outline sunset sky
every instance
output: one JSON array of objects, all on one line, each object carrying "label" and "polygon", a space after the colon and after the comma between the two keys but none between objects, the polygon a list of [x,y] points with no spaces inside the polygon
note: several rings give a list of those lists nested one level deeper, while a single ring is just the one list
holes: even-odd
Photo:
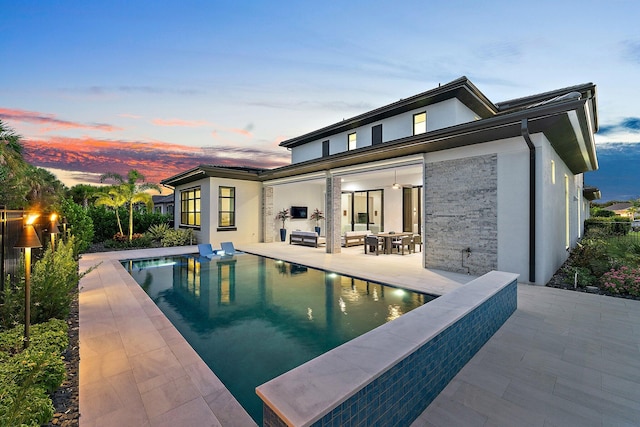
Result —
[{"label": "sunset sky", "polygon": [[640,33],[638,29],[640,1],[493,1],[487,2],[433,1],[265,2],[201,1],[61,1],[0,0],[0,119],[22,135],[28,162],[50,169],[69,186],[79,182],[95,183],[100,174],[110,171],[124,173],[135,167],[154,183],[202,163],[224,165],[275,167],[289,163],[290,154],[277,143],[415,94],[465,75],[494,102],[593,81],[598,87],[600,130],[597,139],[599,152],[625,142],[640,150]]}]

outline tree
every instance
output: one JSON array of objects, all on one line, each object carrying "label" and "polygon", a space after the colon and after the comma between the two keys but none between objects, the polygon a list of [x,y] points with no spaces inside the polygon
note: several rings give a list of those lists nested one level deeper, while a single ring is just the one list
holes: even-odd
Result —
[{"label": "tree", "polygon": [[97,197],[94,204],[98,206],[106,206],[114,209],[120,234],[124,234],[123,231],[119,214],[119,208],[127,203],[127,201],[121,191],[119,187],[115,186],[105,192],[98,192],[93,195]]},{"label": "tree", "polygon": [[45,169],[36,167],[29,165],[27,177],[27,183],[30,189],[26,195],[27,203],[30,207],[43,211],[50,207],[58,204],[63,199],[66,188],[63,183],[58,180],[55,175]]},{"label": "tree", "polygon": [[89,205],[89,200],[93,198],[95,194],[103,190],[99,187],[86,184],[77,184],[70,188],[67,192],[67,197],[71,197],[75,203],[80,204],[83,208],[87,209]]},{"label": "tree", "polygon": [[26,196],[29,190],[26,179],[27,173],[29,166],[25,161],[22,155],[22,146],[20,140],[21,137],[0,120],[0,199],[8,208],[12,209],[23,208],[27,205]]},{"label": "tree", "polygon": [[[153,203],[152,196],[146,191],[152,189],[161,192],[160,187],[156,184],[144,182],[145,177],[134,169],[128,172],[126,181],[122,175],[112,172],[106,173],[101,176],[101,183],[108,179],[114,180],[118,185],[114,186],[118,194],[123,197],[128,207],[129,213],[129,231],[128,236],[130,242],[132,240],[133,232],[133,208],[136,203],[144,203],[150,212],[153,208]],[[137,181],[142,181],[142,184],[138,184]]]},{"label": "tree", "polygon": [[0,120],[0,199],[7,208],[14,209],[32,207],[42,210],[57,203],[63,196],[65,187],[56,177],[47,170],[33,166],[26,162],[23,157],[23,148],[21,144],[21,137]]}]

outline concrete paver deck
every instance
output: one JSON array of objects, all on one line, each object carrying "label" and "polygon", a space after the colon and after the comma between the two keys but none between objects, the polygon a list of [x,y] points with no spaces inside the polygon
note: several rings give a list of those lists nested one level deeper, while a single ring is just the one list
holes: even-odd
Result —
[{"label": "concrete paver deck", "polygon": [[503,326],[456,376],[413,425],[413,427],[464,426],[640,426],[640,301],[636,301],[529,285],[518,285],[518,309]]},{"label": "concrete paver deck", "polygon": [[[611,426],[640,425],[640,302],[520,284],[518,291],[519,309],[463,369],[412,426]],[[81,271],[100,263],[96,270],[83,278],[80,284],[80,422],[81,426],[163,426],[175,425],[214,426],[255,425],[211,371],[117,261],[123,259],[197,252],[197,247],[190,247],[89,254],[81,258]],[[237,246],[242,250],[426,292],[443,294],[471,280],[471,276],[426,270],[421,267],[420,255],[363,255],[362,247],[348,248],[338,255],[326,255],[323,248],[292,247],[281,243]]]}]

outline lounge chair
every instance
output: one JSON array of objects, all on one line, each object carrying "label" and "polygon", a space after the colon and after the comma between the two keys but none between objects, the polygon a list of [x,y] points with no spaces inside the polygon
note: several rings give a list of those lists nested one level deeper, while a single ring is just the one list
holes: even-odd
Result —
[{"label": "lounge chair", "polygon": [[224,255],[233,255],[243,253],[243,252],[236,250],[232,242],[222,242],[221,245],[222,250],[224,253]]},{"label": "lounge chair", "polygon": [[211,258],[216,255],[216,252],[212,249],[212,245],[209,243],[205,243],[207,244],[198,244],[198,248],[200,257],[205,257],[209,259],[213,259]]}]

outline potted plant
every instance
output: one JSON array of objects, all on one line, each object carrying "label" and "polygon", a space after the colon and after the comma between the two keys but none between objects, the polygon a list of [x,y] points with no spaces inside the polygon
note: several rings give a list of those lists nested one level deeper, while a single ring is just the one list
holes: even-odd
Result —
[{"label": "potted plant", "polygon": [[285,221],[290,218],[289,209],[284,209],[280,211],[279,211],[276,216],[276,220],[278,220],[282,221],[282,227],[280,230],[280,235],[281,241],[285,241],[286,239],[286,234]]},{"label": "potted plant", "polygon": [[324,219],[323,212],[316,208],[311,214],[310,217],[311,220],[315,220],[316,221],[315,232],[319,235],[320,235],[321,229],[319,225],[319,221],[323,219]]}]

